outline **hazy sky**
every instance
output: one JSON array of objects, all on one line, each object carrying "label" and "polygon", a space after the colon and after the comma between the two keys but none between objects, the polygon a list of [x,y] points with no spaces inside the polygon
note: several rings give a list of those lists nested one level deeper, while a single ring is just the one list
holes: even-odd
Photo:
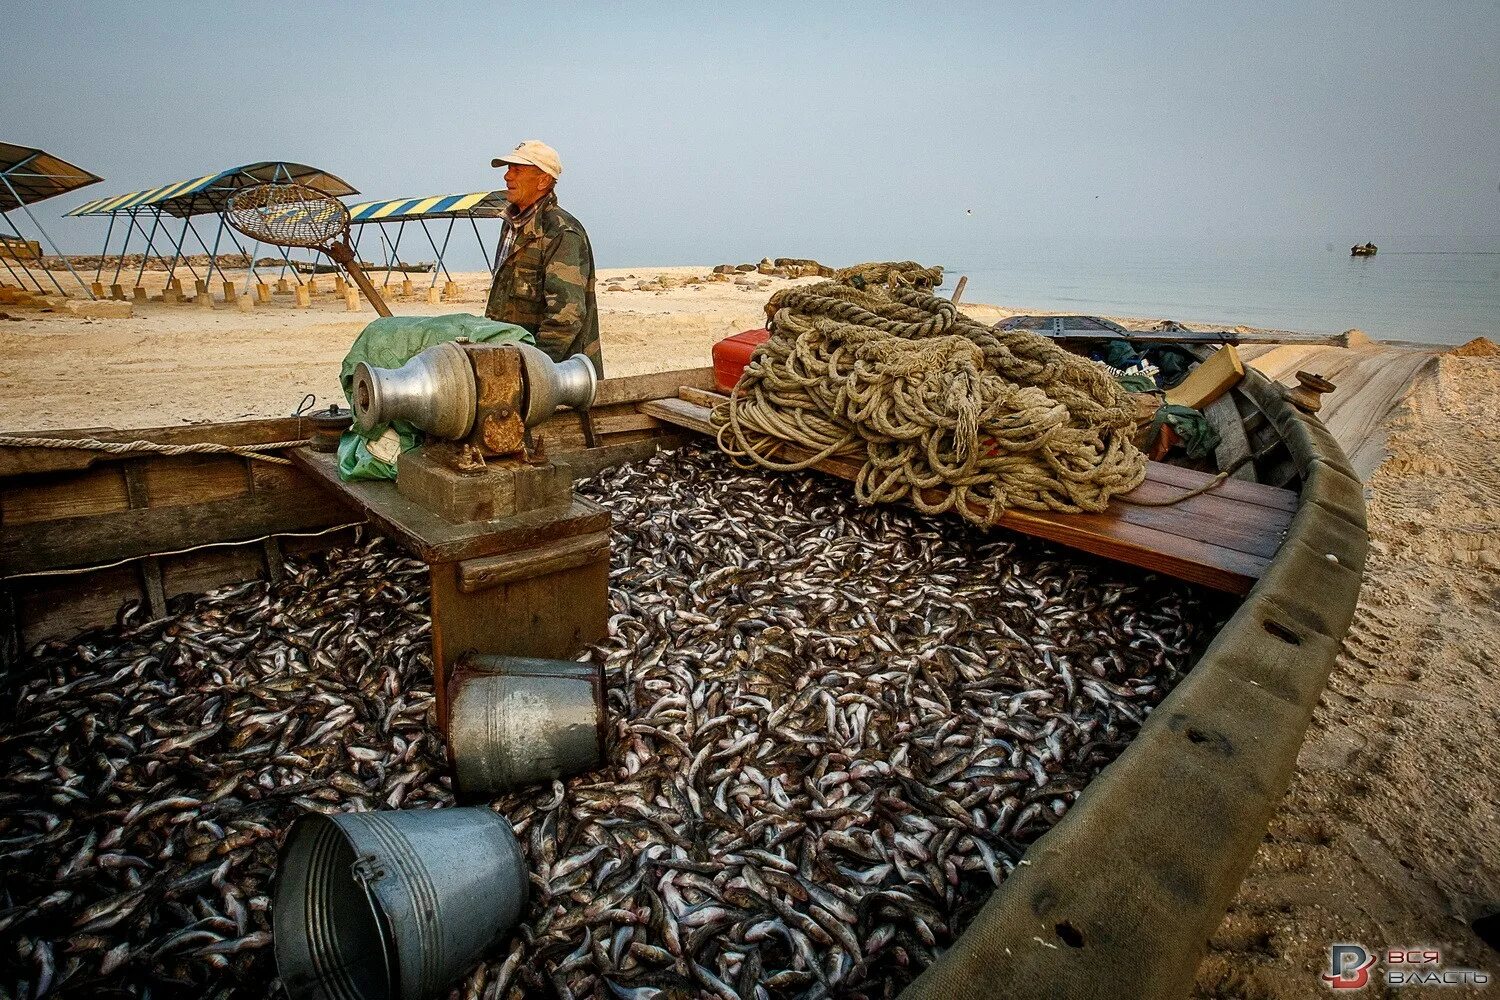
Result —
[{"label": "hazy sky", "polygon": [[819,257],[836,264],[887,256],[942,261],[1012,249],[1077,245],[1281,249],[1375,241],[1387,247],[1500,250],[1500,4],[1487,2],[1206,4],[1134,1],[1096,4],[872,4],[863,15],[820,4],[242,4],[141,2],[28,4],[0,34],[0,139],[44,148],[106,177],[104,184],[43,204],[37,211],[66,250],[97,250],[103,225],[57,217],[80,202],[264,158],[309,162],[342,176],[368,197],[416,196],[501,186],[489,158],[532,136],[556,145],[566,166],[558,193],[590,230],[601,265],[704,263],[782,255]]}]

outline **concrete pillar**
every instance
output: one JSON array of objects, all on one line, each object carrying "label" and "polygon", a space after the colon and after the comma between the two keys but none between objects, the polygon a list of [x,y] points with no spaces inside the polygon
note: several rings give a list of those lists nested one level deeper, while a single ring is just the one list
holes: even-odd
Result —
[{"label": "concrete pillar", "polygon": [[126,297],[124,291],[123,284],[115,283],[110,285],[110,299],[125,301]]},{"label": "concrete pillar", "polygon": [[291,294],[291,286],[289,282],[286,278],[279,278],[276,283],[275,292],[282,295]]},{"label": "concrete pillar", "polygon": [[316,276],[310,276],[305,283],[309,296],[314,296],[318,293],[317,280]]},{"label": "concrete pillar", "polygon": [[182,298],[183,287],[180,279],[174,276],[169,279],[167,284],[167,288],[177,293],[178,300]]},{"label": "concrete pillar", "polygon": [[341,275],[336,275],[333,282],[335,295],[343,296],[348,288],[348,284]]},{"label": "concrete pillar", "polygon": [[195,291],[199,294],[206,294],[209,290],[207,279],[201,279],[195,278]]},{"label": "concrete pillar", "polygon": [[255,304],[255,297],[247,293],[236,298],[235,303],[238,309],[242,312],[249,312],[253,311]]},{"label": "concrete pillar", "polygon": [[135,303],[140,304],[145,304],[148,300],[147,292],[145,288],[137,285],[133,289],[133,298]]},{"label": "concrete pillar", "polygon": [[428,303],[435,305],[440,303],[441,299],[441,294],[440,290],[435,285],[428,287],[427,298]]},{"label": "concrete pillar", "polygon": [[360,294],[357,288],[350,287],[345,289],[345,294],[346,310],[352,312],[360,310]]},{"label": "concrete pillar", "polygon": [[444,284],[443,296],[446,301],[456,301],[460,293],[458,284],[450,279]]},{"label": "concrete pillar", "polygon": [[255,288],[255,296],[260,304],[265,304],[270,302],[271,296],[271,291],[269,286],[263,281],[257,281]]},{"label": "concrete pillar", "polygon": [[162,297],[163,302],[167,304],[179,304],[183,301],[180,289],[172,287],[170,284],[164,289]]},{"label": "concrete pillar", "polygon": [[223,297],[226,304],[234,304],[237,298],[235,283],[226,279],[223,283]]},{"label": "concrete pillar", "polygon": [[410,278],[405,278],[402,282],[401,292],[402,296],[408,298],[412,296],[414,292],[413,283]]},{"label": "concrete pillar", "polygon": [[311,305],[311,297],[305,285],[299,285],[295,288],[295,303],[297,308],[309,308]]},{"label": "concrete pillar", "polygon": [[198,292],[193,301],[200,308],[212,310],[213,306],[213,300],[210,292],[205,289]]},{"label": "concrete pillar", "polygon": [[106,295],[103,283],[99,281],[96,281],[91,284],[91,292],[96,299],[103,299]]}]

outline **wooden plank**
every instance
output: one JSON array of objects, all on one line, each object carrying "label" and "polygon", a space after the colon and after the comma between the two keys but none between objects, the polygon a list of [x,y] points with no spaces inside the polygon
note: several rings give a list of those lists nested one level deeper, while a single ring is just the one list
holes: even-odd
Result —
[{"label": "wooden plank", "polygon": [[457,564],[459,590],[469,593],[519,580],[575,568],[593,562],[602,556],[608,558],[610,539],[608,531],[566,539],[534,549],[466,560]]},{"label": "wooden plank", "polygon": [[[1255,482],[1244,482],[1231,478],[1213,489],[1216,496],[1288,513],[1295,512],[1299,503],[1296,492]],[[1162,463],[1148,463],[1147,480],[1184,489],[1196,488],[1213,477],[1209,474]]]},{"label": "wooden plank", "polygon": [[136,566],[125,565],[93,573],[13,582],[22,648],[27,649],[42,641],[69,638],[86,629],[113,623],[123,603],[143,598]]},{"label": "wooden plank", "polygon": [[554,456],[554,461],[568,466],[575,480],[590,478],[605,468],[639,460],[650,456],[662,447],[676,447],[685,440],[685,436],[673,428],[669,433],[653,433],[640,440],[602,446]]},{"label": "wooden plank", "polygon": [[344,504],[362,512],[415,555],[428,563],[451,562],[539,545],[552,540],[607,529],[609,513],[592,502],[574,495],[570,505],[543,509],[496,520],[454,524],[404,498],[391,481],[342,482],[337,475],[337,456],[299,447],[289,456]]},{"label": "wooden plank", "polygon": [[206,550],[162,559],[163,585],[168,599],[183,594],[197,594],[222,586],[259,578],[261,574],[260,545],[240,545]]},{"label": "wooden plank", "polygon": [[599,383],[594,405],[595,409],[621,403],[634,403],[646,400],[676,396],[680,386],[709,389],[715,386],[714,368],[708,367],[655,373],[605,380]]},{"label": "wooden plank", "polygon": [[650,416],[636,412],[637,413],[625,413],[600,419],[596,423],[596,432],[607,441],[609,435],[644,430],[653,430],[662,426],[661,422]]},{"label": "wooden plank", "polygon": [[[231,445],[255,444],[304,439],[310,435],[310,424],[301,417],[282,417],[240,421],[221,422],[138,429],[86,428],[57,431],[31,431],[7,432],[10,436],[64,438],[90,438],[112,442],[148,441],[162,444],[213,443]],[[35,473],[85,469],[97,463],[122,461],[132,456],[74,449],[56,450],[0,446],[0,478]]]},{"label": "wooden plank", "polygon": [[594,425],[595,442],[591,445],[580,413],[568,410],[558,411],[552,418],[532,431],[534,441],[543,445],[550,457],[557,458],[575,451],[616,443],[619,436],[645,429],[661,429],[659,423],[639,412],[634,401],[590,408],[589,412]]},{"label": "wooden plank", "polygon": [[691,403],[711,409],[729,398],[728,394],[715,391],[709,391],[685,386],[680,388],[677,394],[679,398]]},{"label": "wooden plank", "polygon": [[283,556],[278,539],[270,536],[262,541],[262,553],[267,580],[273,585],[279,584],[284,577]]},{"label": "wooden plank", "polygon": [[[1096,554],[1234,593],[1245,594],[1269,563],[1292,515],[1284,502],[1295,504],[1295,496],[1276,498],[1263,487],[1256,493],[1260,503],[1245,501],[1236,504],[1231,496],[1196,497],[1170,507],[1149,507],[1129,503],[1128,496],[1118,498],[1104,514],[1059,514],[1010,509],[998,520],[999,525]],[[713,434],[707,408],[681,399],[662,399],[639,404],[644,412],[703,434]],[[1142,498],[1166,497],[1212,480],[1213,476],[1162,465],[1143,488]],[[814,468],[852,480],[861,466],[850,459],[832,458],[817,463]],[[789,445],[787,457],[810,456],[810,451]],[[931,490],[922,493],[928,503],[940,501],[941,491]],[[1230,481],[1220,486],[1255,486]],[[1237,508],[1241,517],[1225,516]]]},{"label": "wooden plank", "polygon": [[1200,409],[1220,398],[1244,377],[1245,369],[1234,345],[1224,345],[1198,364],[1183,381],[1165,392],[1166,403]]},{"label": "wooden plank", "polygon": [[[1203,413],[1210,425],[1219,435],[1219,442],[1215,451],[1215,461],[1220,470],[1230,468],[1252,454],[1242,420],[1232,394],[1226,394],[1204,408]],[[1232,479],[1248,482],[1256,482],[1254,464],[1247,461],[1230,474]]]},{"label": "wooden plank", "polygon": [[9,480],[0,485],[0,523],[7,527],[98,514],[112,513],[130,509],[130,496],[126,481],[118,464],[79,471],[42,473],[24,480]]},{"label": "wooden plank", "polygon": [[227,499],[246,494],[249,490],[245,466],[246,460],[237,456],[200,454],[202,455],[160,456],[140,459],[127,463],[127,468],[141,466],[151,507],[182,506]]},{"label": "wooden plank", "polygon": [[0,576],[63,568],[95,565],[211,543],[246,540],[281,531],[298,531],[326,527],[345,519],[343,512],[324,504],[309,503],[307,495],[296,493],[254,494],[247,497],[190,506],[140,509],[12,526],[0,530]]}]

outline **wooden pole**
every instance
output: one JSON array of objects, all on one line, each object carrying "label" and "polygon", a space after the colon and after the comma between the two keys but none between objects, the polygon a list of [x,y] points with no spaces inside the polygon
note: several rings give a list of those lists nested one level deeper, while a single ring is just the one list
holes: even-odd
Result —
[{"label": "wooden pole", "polygon": [[950,301],[956,305],[959,303],[966,286],[968,276],[964,275],[959,278]]}]

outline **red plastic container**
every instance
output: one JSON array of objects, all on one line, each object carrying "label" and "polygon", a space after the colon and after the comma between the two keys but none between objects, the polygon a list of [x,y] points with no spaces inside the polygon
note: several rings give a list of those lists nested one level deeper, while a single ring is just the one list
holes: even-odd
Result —
[{"label": "red plastic container", "polygon": [[756,347],[770,338],[769,330],[763,328],[743,332],[727,338],[715,344],[712,349],[712,359],[718,388],[725,393],[731,391],[745,370]]}]

